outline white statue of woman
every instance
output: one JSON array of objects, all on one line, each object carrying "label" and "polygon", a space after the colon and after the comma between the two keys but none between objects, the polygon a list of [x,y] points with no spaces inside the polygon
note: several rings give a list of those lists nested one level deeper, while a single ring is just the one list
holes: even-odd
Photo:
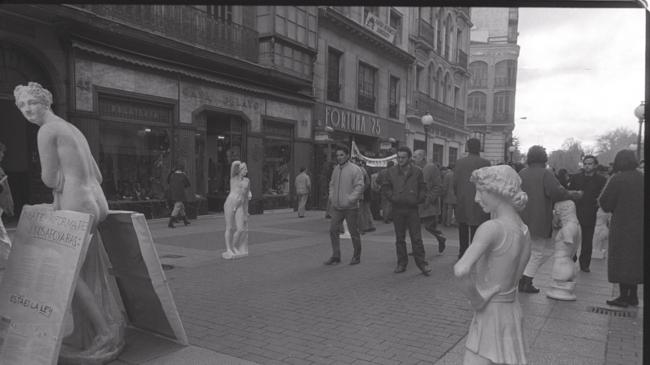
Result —
[{"label": "white statue of woman", "polygon": [[575,285],[574,279],[576,272],[575,264],[572,259],[576,252],[581,240],[581,229],[576,214],[576,210],[575,203],[570,200],[566,200],[555,203],[554,208],[554,213],[555,217],[560,223],[561,228],[558,231],[555,237],[555,246],[554,261],[552,271],[552,277],[554,282],[550,289],[546,291],[546,295],[551,298],[559,300],[577,300],[574,293]]},{"label": "white statue of woman", "polygon": [[529,259],[531,247],[529,231],[527,227],[520,218],[517,211],[523,209],[527,201],[527,195],[520,189],[521,179],[514,169],[506,165],[479,168],[473,172],[470,179],[476,186],[475,200],[486,212],[491,214],[491,219],[480,225],[475,234],[472,243],[462,257],[454,266],[455,277],[461,278],[462,286],[475,312],[468,332],[464,360],[464,364],[525,364],[526,360],[523,336],[522,313],[517,296],[518,281]]},{"label": "white statue of woman", "polygon": [[224,204],[225,227],[225,235],[226,251],[221,254],[224,259],[229,259],[248,255],[248,220],[249,216],[248,209],[248,203],[252,196],[250,190],[250,181],[246,176],[248,171],[246,163],[238,161],[234,161],[231,166],[230,183],[230,191]]},{"label": "white statue of woman", "polygon": [[69,364],[105,363],[117,357],[124,347],[124,318],[120,309],[108,286],[107,260],[97,230],[97,224],[106,218],[108,211],[108,205],[101,187],[102,176],[83,134],[74,126],[54,114],[50,108],[52,101],[52,94],[36,82],[29,82],[27,86],[19,85],[14,89],[14,93],[16,105],[28,121],[39,126],[37,141],[42,172],[41,177],[45,185],[53,189],[53,210],[70,210],[91,214],[94,218],[91,230],[93,237],[90,243],[79,276],[72,303],[72,315],[74,319],[74,329],[71,335],[65,339],[60,353],[60,363]]}]

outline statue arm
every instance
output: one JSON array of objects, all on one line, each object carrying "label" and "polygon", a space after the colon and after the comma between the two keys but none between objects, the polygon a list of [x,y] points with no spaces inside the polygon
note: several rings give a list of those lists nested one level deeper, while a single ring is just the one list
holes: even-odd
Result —
[{"label": "statue arm", "polygon": [[461,259],[454,265],[454,275],[460,278],[468,275],[475,264],[486,251],[492,246],[494,242],[498,241],[499,235],[501,228],[496,222],[490,221],[486,221],[485,223],[481,224],[477,230],[471,243]]},{"label": "statue arm", "polygon": [[63,190],[64,178],[61,169],[58,153],[56,132],[53,126],[47,125],[43,125],[39,130],[37,137],[37,141],[40,161],[41,163],[41,177],[44,184],[57,192],[61,192]]}]

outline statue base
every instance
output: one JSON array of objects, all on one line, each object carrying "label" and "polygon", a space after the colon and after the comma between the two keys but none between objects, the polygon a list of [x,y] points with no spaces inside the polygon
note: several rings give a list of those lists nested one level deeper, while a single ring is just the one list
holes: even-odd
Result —
[{"label": "statue base", "polygon": [[226,251],[221,254],[223,259],[234,259],[243,257],[248,256],[248,252],[236,253]]},{"label": "statue base", "polygon": [[578,297],[573,293],[575,288],[575,282],[573,281],[567,282],[555,281],[553,285],[550,289],[546,291],[546,296],[553,299],[567,301],[574,301]]}]

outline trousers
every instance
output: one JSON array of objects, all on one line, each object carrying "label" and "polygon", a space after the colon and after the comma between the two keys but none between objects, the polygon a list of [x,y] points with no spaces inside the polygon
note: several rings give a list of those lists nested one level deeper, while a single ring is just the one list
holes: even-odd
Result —
[{"label": "trousers", "polygon": [[551,238],[547,238],[531,237],[531,253],[530,258],[524,270],[524,275],[533,278],[538,270],[544,263],[554,252],[554,248],[552,244],[551,244],[553,240]]},{"label": "trousers", "polygon": [[411,242],[414,260],[417,266],[420,268],[428,264],[425,258],[425,252],[422,239],[420,220],[417,207],[413,208],[401,208],[393,207],[392,215],[396,238],[396,250],[398,265],[405,266],[408,264],[408,256],[405,239],[406,235],[406,230],[408,230]]},{"label": "trousers", "polygon": [[332,249],[332,257],[340,259],[341,255],[340,246],[340,239],[339,235],[341,230],[341,226],[344,219],[346,220],[350,234],[354,251],[352,256],[355,258],[360,258],[361,250],[361,242],[358,222],[359,218],[359,208],[349,209],[338,209],[332,206],[330,210],[331,221],[330,222],[330,237]]}]

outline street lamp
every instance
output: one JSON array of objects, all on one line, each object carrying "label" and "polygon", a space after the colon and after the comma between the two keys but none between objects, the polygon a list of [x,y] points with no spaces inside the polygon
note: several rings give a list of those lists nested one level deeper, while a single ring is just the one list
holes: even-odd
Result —
[{"label": "street lamp", "polygon": [[634,113],[638,120],[639,126],[638,132],[637,147],[636,152],[637,150],[637,158],[640,162],[641,158],[640,154],[641,148],[641,143],[642,143],[641,139],[642,125],[645,120],[645,101],[641,101],[641,104],[635,108]]},{"label": "street lamp", "polygon": [[434,123],[432,122],[434,121],[432,116],[428,111],[421,117],[421,121],[424,127],[425,133],[425,147],[426,155],[425,160],[428,160],[428,126],[429,126]]}]

